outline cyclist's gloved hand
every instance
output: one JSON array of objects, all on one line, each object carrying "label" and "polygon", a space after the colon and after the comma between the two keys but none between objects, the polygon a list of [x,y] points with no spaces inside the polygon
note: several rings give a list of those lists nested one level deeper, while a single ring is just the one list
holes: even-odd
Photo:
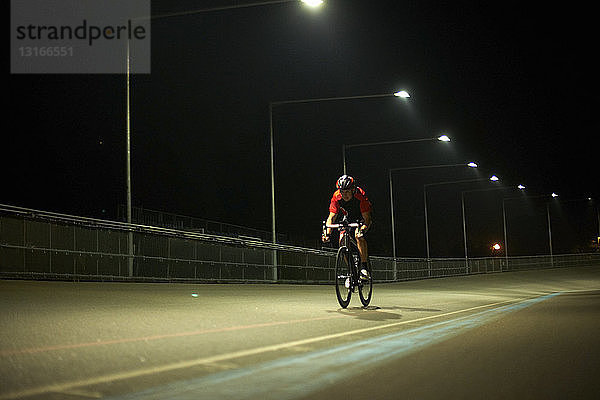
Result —
[{"label": "cyclist's gloved hand", "polygon": [[330,239],[329,236],[324,233],[322,235],[322,242],[326,243],[329,242]]},{"label": "cyclist's gloved hand", "polygon": [[365,225],[361,225],[359,229],[356,230],[355,237],[359,238],[364,236],[364,234],[366,231],[366,227]]}]

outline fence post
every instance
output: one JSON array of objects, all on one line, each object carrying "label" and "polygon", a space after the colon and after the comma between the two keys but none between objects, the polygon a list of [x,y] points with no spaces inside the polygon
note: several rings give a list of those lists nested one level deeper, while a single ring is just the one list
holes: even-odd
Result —
[{"label": "fence post", "polygon": [[23,240],[22,244],[23,248],[23,271],[26,271],[27,267],[26,262],[26,249],[25,251],[26,243],[26,227],[27,229],[26,221],[27,220],[23,219]]},{"label": "fence post", "polygon": [[99,253],[100,253],[99,248],[99,230],[97,229],[95,229],[96,233],[96,254],[97,252],[95,259],[96,257],[96,274],[99,275],[99,258],[101,257]]},{"label": "fence post", "polygon": [[130,229],[128,232],[128,241],[127,239],[128,247],[128,258],[127,256],[128,264],[128,275],[129,277],[133,277],[133,258],[134,254],[133,243],[133,233]]},{"label": "fence post", "polygon": [[169,279],[170,279],[170,275],[171,257],[171,237],[167,237],[167,258],[168,260],[166,270],[166,278]]},{"label": "fence post", "polygon": [[50,222],[48,222],[49,234],[49,250],[50,248],[49,255],[49,273],[52,273],[52,253],[53,255],[52,246],[52,226]]},{"label": "fence post", "polygon": [[198,260],[197,247],[198,243],[196,242],[194,242],[194,264],[194,279],[197,279],[197,274]]},{"label": "fence post", "polygon": [[76,250],[76,227],[74,224],[73,229],[73,273],[75,276],[76,272],[76,262],[77,260],[75,252]]}]

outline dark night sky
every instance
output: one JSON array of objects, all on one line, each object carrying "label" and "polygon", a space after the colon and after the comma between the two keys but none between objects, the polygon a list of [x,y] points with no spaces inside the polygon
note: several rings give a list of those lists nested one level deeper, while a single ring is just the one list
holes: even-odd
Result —
[{"label": "dark night sky", "polygon": [[[277,106],[274,111],[278,231],[316,241],[337,176],[341,175],[341,144],[424,138],[444,132],[453,137],[453,143],[423,143],[348,150],[349,169],[374,202],[376,223],[370,242],[374,254],[391,255],[387,169],[407,166],[455,163],[474,159],[489,172],[494,172],[507,184],[525,183],[531,196],[556,191],[563,199],[600,198],[598,171],[598,78],[594,59],[596,37],[590,9],[509,2],[500,3],[378,0],[329,0],[318,12],[293,3],[272,5],[162,19],[152,22],[152,74],[132,77],[132,161],[133,205],[270,230],[270,197],[268,109],[269,101],[389,93],[405,88],[413,97],[407,102],[392,98]],[[125,77],[121,75],[10,75],[7,61],[4,66],[10,85],[8,123],[3,147],[1,203],[80,215],[115,219],[117,206],[125,201]],[[399,256],[424,256],[422,195],[424,183],[473,177],[473,171],[454,170],[397,173],[394,178]],[[472,186],[431,189],[431,235],[433,256],[463,256],[460,217],[460,191],[486,187]],[[501,240],[500,191],[467,194],[473,255],[486,255],[489,240]],[[517,243],[529,242],[514,253],[539,254],[546,252],[544,203],[511,201],[509,223]],[[581,227],[592,237],[597,223],[588,203],[571,201],[555,209],[559,251],[568,252]],[[232,4],[230,0],[205,1],[152,1],[153,14]],[[525,221],[529,231],[516,223]]]}]

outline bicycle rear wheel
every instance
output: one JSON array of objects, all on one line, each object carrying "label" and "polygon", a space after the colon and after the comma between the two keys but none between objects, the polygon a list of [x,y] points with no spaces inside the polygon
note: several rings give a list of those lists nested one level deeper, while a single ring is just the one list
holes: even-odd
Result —
[{"label": "bicycle rear wheel", "polygon": [[364,268],[368,270],[368,279],[361,279],[359,285],[359,296],[362,303],[364,307],[368,306],[371,300],[372,296],[373,286],[372,288],[373,280],[372,271],[370,265],[367,264]]},{"label": "bicycle rear wheel", "polygon": [[352,280],[350,254],[347,247],[339,247],[336,258],[335,277],[335,283],[336,295],[339,303],[342,308],[346,308],[350,302],[352,291]]}]

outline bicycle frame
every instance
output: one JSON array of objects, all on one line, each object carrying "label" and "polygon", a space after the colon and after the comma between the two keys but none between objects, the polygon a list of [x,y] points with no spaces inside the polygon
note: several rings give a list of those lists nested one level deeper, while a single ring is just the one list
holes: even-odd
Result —
[{"label": "bicycle frame", "polygon": [[348,247],[350,250],[351,246],[353,251],[354,250],[358,251],[358,245],[355,238],[353,237],[352,236],[350,231],[345,229],[341,231],[343,235],[343,239],[342,241],[344,246]]},{"label": "bicycle frame", "polygon": [[[340,246],[341,247],[345,246],[348,250],[348,254],[352,259],[353,272],[352,270],[353,275],[356,275],[358,266],[356,260],[360,260],[360,253],[358,247],[357,241],[356,240],[348,229],[344,229],[340,231],[343,236]],[[353,257],[356,256],[356,259]]]}]

